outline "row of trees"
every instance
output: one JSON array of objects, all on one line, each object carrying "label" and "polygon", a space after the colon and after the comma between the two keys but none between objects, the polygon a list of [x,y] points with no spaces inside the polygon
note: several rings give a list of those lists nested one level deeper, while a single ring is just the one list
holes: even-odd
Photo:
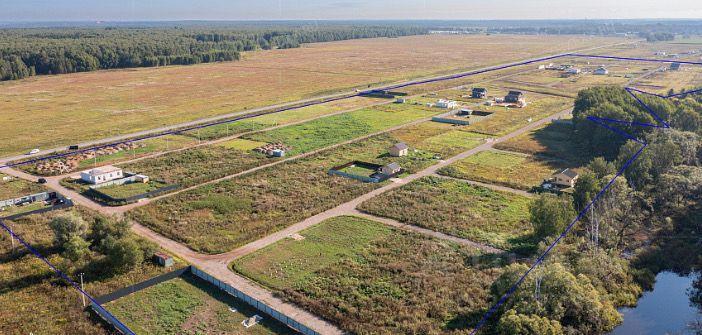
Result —
[{"label": "row of trees", "polygon": [[299,47],[301,43],[309,43],[373,37],[393,37],[426,33],[427,29],[408,26],[323,26],[312,29],[302,27],[278,28],[274,29],[252,28],[245,30],[238,28],[225,29],[199,28],[160,28],[58,29],[47,30],[35,29],[16,29],[0,30],[0,80],[14,80],[36,75],[82,72],[104,69],[181,65],[238,60],[241,52],[259,49],[288,48]]},{"label": "row of trees", "polygon": [[[608,332],[622,321],[615,307],[635,304],[643,289],[651,286],[656,272],[666,269],[677,269],[684,272],[694,268],[702,268],[702,252],[699,244],[702,238],[702,205],[699,200],[702,196],[702,139],[700,127],[683,122],[676,124],[676,118],[683,114],[702,116],[698,95],[674,99],[644,98],[662,118],[673,123],[673,129],[652,131],[645,128],[620,126],[650,145],[589,209],[571,232],[549,256],[547,260],[534,271],[505,305],[501,316],[494,325],[497,332],[507,334],[599,334]],[[607,87],[589,89],[580,93],[575,105],[575,121],[572,140],[586,143],[584,154],[595,152],[609,156],[593,158],[583,169],[572,196],[541,195],[533,204],[530,211],[536,237],[544,242],[539,245],[542,251],[562,232],[579,211],[583,210],[610,181],[621,167],[641,148],[642,144],[610,135],[610,130],[601,131],[585,123],[586,115],[649,123],[653,121],[641,107],[622,90]],[[510,265],[492,287],[492,299],[498,300],[527,269],[524,264]],[[701,287],[690,291],[691,302],[702,306],[702,283],[695,284]],[[687,265],[671,264],[671,258],[688,260]],[[671,236],[685,235],[685,239],[667,239]],[[679,253],[682,257],[669,257],[673,253]]]}]

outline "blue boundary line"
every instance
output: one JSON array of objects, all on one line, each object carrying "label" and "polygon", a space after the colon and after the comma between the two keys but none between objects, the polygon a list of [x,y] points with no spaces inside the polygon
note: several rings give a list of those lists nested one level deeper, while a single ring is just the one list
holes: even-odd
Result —
[{"label": "blue boundary line", "polygon": [[[0,165],[0,168],[14,167],[33,163],[45,160],[58,158],[126,143],[130,143],[209,127],[238,121],[264,115],[277,113],[335,101],[357,97],[374,92],[462,78],[489,72],[511,68],[564,57],[583,57],[621,60],[702,65],[700,62],[687,62],[671,60],[661,60],[566,53],[564,54],[540,58],[527,61],[430,79],[422,80],[371,90],[364,91],[354,94],[315,101],[271,111],[260,112],[245,115],[231,119],[224,120],[138,137],[131,139],[64,153],[42,157],[4,165]],[[662,96],[627,87],[626,90],[654,116],[663,126],[601,118],[588,117],[588,119],[627,138],[644,145],[628,160],[615,176],[593,199],[578,215],[565,230],[547,249],[522,276],[483,317],[470,334],[476,334],[486,322],[513,293],[535,267],[539,265],[556,245],[560,242],[589,209],[611,186],[615,181],[639,156],[648,145],[648,144],[615,127],[607,125],[607,123],[616,123],[650,127],[669,128],[668,124],[661,119],[655,112],[638,98],[633,92],[637,92],[667,98],[702,92],[702,89],[666,96]],[[60,277],[89,299],[91,304],[114,318],[117,323],[129,331],[129,335],[137,335],[104,308],[90,295],[86,292],[73,280],[57,268],[46,258],[14,232],[0,218],[0,226],[16,239]]]},{"label": "blue boundary line", "polygon": [[[489,319],[514,293],[530,273],[543,262],[546,257],[585,215],[592,205],[600,199],[613,184],[625,171],[642,153],[648,147],[648,143],[616,127],[608,124],[624,124],[632,126],[637,126],[655,128],[670,128],[670,125],[657,115],[654,110],[639,98],[636,93],[650,95],[666,99],[690,94],[701,93],[702,89],[688,91],[677,94],[671,94],[665,96],[653,93],[646,92],[635,88],[627,87],[624,89],[643,107],[661,124],[653,124],[587,116],[587,119],[620,135],[626,138],[634,141],[642,145],[640,149],[630,158],[623,165],[614,176],[578,214],[575,218],[565,229],[534,262],[530,267],[484,315],[470,334],[475,335],[486,324]],[[644,61],[669,63],[674,62],[698,65],[702,65],[700,62],[682,62],[667,60],[655,60],[635,58],[627,58],[607,56],[594,56],[573,54],[572,56],[599,58],[633,61]]]}]

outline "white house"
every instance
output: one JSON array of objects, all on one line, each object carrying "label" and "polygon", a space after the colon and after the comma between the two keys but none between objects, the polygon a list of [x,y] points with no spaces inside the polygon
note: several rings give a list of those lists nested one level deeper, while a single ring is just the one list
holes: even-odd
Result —
[{"label": "white house", "polygon": [[457,107],[457,102],[452,100],[439,99],[435,106],[439,108],[452,109]]},{"label": "white house", "polygon": [[124,177],[122,169],[112,166],[106,166],[98,168],[82,172],[81,173],[81,179],[86,182],[92,184],[99,184],[103,183],[117,179],[120,179]]},{"label": "white house", "polygon": [[593,73],[596,75],[608,75],[609,73],[609,71],[604,67],[599,67],[601,68],[597,68]]}]

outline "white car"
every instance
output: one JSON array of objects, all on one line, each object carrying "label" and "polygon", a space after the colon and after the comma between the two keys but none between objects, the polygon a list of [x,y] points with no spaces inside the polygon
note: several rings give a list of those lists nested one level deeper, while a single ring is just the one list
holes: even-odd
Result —
[{"label": "white car", "polygon": [[28,155],[32,155],[37,154],[40,152],[40,149],[36,148],[34,149],[32,149],[28,154]]}]

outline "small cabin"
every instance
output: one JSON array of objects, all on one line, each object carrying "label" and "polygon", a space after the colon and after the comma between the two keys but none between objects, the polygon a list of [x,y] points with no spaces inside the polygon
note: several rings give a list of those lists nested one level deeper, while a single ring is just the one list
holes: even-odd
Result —
[{"label": "small cabin", "polygon": [[394,145],[388,149],[389,155],[394,157],[398,157],[407,156],[409,151],[409,149],[408,145],[402,142],[401,142]]},{"label": "small cabin", "polygon": [[397,163],[390,163],[380,168],[380,173],[387,176],[391,176],[401,172],[401,168],[399,164]]},{"label": "small cabin", "polygon": [[554,184],[565,187],[574,187],[579,177],[578,173],[568,168],[558,173],[554,174],[552,180]]},{"label": "small cabin", "polygon": [[174,261],[173,257],[167,254],[159,252],[158,252],[154,254],[154,259],[156,263],[164,267],[170,267],[174,265]]}]

